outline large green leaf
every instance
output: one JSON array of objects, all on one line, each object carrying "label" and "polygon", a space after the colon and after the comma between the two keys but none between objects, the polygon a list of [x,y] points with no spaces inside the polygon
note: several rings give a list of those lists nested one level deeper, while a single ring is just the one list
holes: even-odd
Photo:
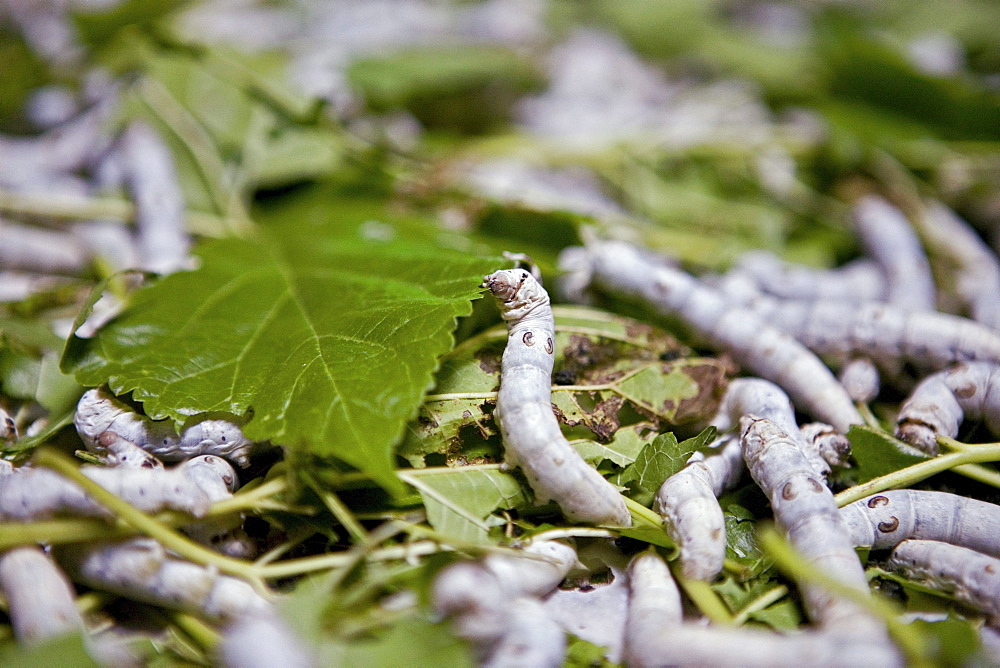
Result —
[{"label": "large green leaf", "polygon": [[415,244],[376,242],[330,235],[326,226],[279,225],[250,240],[229,239],[212,242],[199,250],[200,269],[173,275],[136,294],[128,310],[89,341],[77,340],[67,347],[64,368],[74,370],[82,385],[108,384],[118,394],[131,391],[150,417],[178,420],[204,412],[254,413],[246,429],[248,437],[342,458],[394,492],[402,489],[393,472],[392,449],[431,383],[438,356],[450,349],[456,317],[470,312],[470,300],[477,297],[483,273],[501,265],[504,261]]}]

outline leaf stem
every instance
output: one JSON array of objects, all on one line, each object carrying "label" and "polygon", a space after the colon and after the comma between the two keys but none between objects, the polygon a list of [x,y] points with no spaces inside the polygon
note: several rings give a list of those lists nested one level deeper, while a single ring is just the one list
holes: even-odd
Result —
[{"label": "leaf stem", "polygon": [[117,527],[99,519],[80,518],[76,519],[48,520],[21,524],[12,522],[0,524],[0,551],[21,545],[40,543],[57,544],[123,538],[136,533],[128,527]]},{"label": "leaf stem", "polygon": [[707,582],[687,578],[683,576],[679,562],[673,561],[668,564],[676,581],[698,609],[702,613],[713,623],[731,627],[734,623],[734,619],[727,607]]},{"label": "leaf stem", "polygon": [[1000,460],[1000,443],[979,445],[957,452],[949,453],[923,461],[847,489],[835,495],[835,499],[840,507],[882,491],[908,486],[934,475],[963,465],[995,461]]},{"label": "leaf stem", "polygon": [[873,597],[867,589],[858,589],[848,586],[809,566],[806,561],[791,544],[786,541],[773,526],[765,526],[758,532],[758,539],[762,548],[774,561],[777,567],[799,583],[805,583],[820,587],[861,607],[884,622],[891,636],[906,656],[908,665],[926,665],[927,644],[917,631],[900,620],[896,608],[888,602]]},{"label": "leaf stem", "polygon": [[663,519],[657,513],[624,495],[622,496],[628,509],[634,520],[658,528],[663,528]]},{"label": "leaf stem", "polygon": [[34,459],[36,465],[47,467],[59,473],[77,484],[99,503],[115,514],[119,519],[135,528],[139,532],[155,539],[165,547],[185,558],[204,565],[215,566],[221,571],[253,581],[259,580],[260,576],[256,567],[252,562],[227,557],[195,543],[156,519],[136,509],[81,473],[72,460],[54,450],[43,448],[35,452]]},{"label": "leaf stem", "polygon": [[[269,579],[289,577],[322,570],[349,567],[356,559],[349,551],[306,557],[259,566],[257,570],[261,577]],[[366,557],[373,561],[394,561],[433,554],[449,550],[435,541],[420,541],[403,545],[395,545],[371,551]]]},{"label": "leaf stem", "polygon": [[200,619],[189,614],[177,611],[166,612],[172,623],[206,652],[211,652],[218,644],[221,637],[219,633]]},{"label": "leaf stem", "polygon": [[322,501],[327,508],[357,543],[367,543],[369,539],[368,533],[347,507],[334,492],[322,488],[310,474],[304,474],[303,479]]},{"label": "leaf stem", "polygon": [[733,624],[739,626],[745,624],[753,613],[760,611],[775,603],[787,595],[789,591],[787,587],[782,584],[768,591],[750,602],[733,617]]}]

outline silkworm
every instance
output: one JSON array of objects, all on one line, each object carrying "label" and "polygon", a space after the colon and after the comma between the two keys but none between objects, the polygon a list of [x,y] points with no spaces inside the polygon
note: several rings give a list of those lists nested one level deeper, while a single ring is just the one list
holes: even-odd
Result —
[{"label": "silkworm", "polygon": [[908,578],[953,596],[961,602],[989,615],[994,624],[1000,620],[1000,559],[980,553],[971,549],[937,541],[909,539],[902,542],[895,548],[887,564],[888,568],[902,574]]},{"label": "silkworm", "polygon": [[853,401],[860,403],[867,403],[873,400],[879,393],[881,382],[879,369],[869,357],[856,357],[844,363],[838,374],[838,378]]},{"label": "silkworm", "polygon": [[216,455],[232,461],[242,467],[248,466],[250,456],[257,445],[245,437],[239,425],[233,421],[218,419],[205,419],[185,427],[179,436],[170,420],[152,420],[137,413],[115,397],[105,388],[94,388],[84,393],[78,403],[74,421],[78,434],[89,449],[100,449],[96,442],[104,432],[111,432],[141,447],[164,461],[177,461],[203,454]]},{"label": "silkworm", "polygon": [[[211,498],[201,486],[205,481],[193,478],[181,467],[169,470],[141,468],[111,468],[100,466],[84,466],[79,470],[87,477],[125,501],[145,512],[155,512],[166,509],[178,510],[200,518],[207,512],[212,502]],[[12,475],[0,477],[0,518],[13,521],[27,521],[61,515],[92,516],[104,517],[110,514],[73,482],[50,470],[42,468],[15,471]]]},{"label": "silkworm", "polygon": [[952,210],[937,201],[928,201],[923,210],[923,216],[917,218],[921,233],[926,239],[933,253],[946,257],[953,270],[954,289],[958,296],[967,306],[971,318],[995,330],[1000,330],[1000,261],[972,227]]},{"label": "silkworm", "polygon": [[78,275],[84,272],[90,262],[90,255],[86,247],[74,236],[65,232],[50,230],[39,227],[17,224],[0,220],[0,265],[8,269],[36,272],[46,274],[57,274]]},{"label": "silkworm", "polygon": [[[685,577],[702,580],[713,580],[721,571],[725,557],[726,540],[723,511],[716,498],[737,483],[745,469],[740,443],[733,436],[725,436],[708,449],[694,453],[684,468],[666,480],[658,491],[654,506],[664,519],[666,531],[680,546],[679,558]],[[787,395],[773,383],[761,379],[741,378],[731,382],[711,423],[721,430],[729,430],[743,415],[750,414],[769,418],[795,436],[800,450],[820,477],[826,477],[832,463],[842,465],[850,448],[847,439],[825,424],[815,423],[802,430],[797,426],[793,409]]]},{"label": "silkworm", "polygon": [[862,258],[833,269],[819,269],[786,262],[767,251],[751,251],[740,255],[735,266],[723,279],[725,284],[738,282],[751,282],[762,292],[778,298],[805,300],[820,299],[860,301],[883,301],[886,293],[886,281],[877,264],[869,258]]},{"label": "silkworm", "polygon": [[[186,525],[182,529],[186,535],[229,556],[239,558],[250,558],[255,551],[254,543],[243,529],[243,518],[237,515],[209,519]],[[213,455],[200,455],[182,463],[178,468],[201,488],[212,503],[232,498],[232,494],[238,487],[237,475],[230,464],[221,458]]]},{"label": "silkworm", "polygon": [[956,436],[963,419],[982,420],[992,433],[1000,435],[1000,364],[992,362],[966,362],[929,376],[919,383],[901,407],[897,419],[896,436],[930,455],[938,452],[937,435],[952,437]]},{"label": "silkworm", "polygon": [[[748,415],[740,420],[740,436],[745,461],[753,479],[770,500],[776,523],[783,529],[791,543],[797,548],[812,567],[848,586],[867,593],[868,588],[863,569],[854,550],[845,520],[841,516],[831,492],[821,481],[798,443],[784,430],[771,420]],[[815,587],[803,587],[804,606],[810,618],[827,628],[858,629],[859,625],[872,624],[872,619],[854,604]]]},{"label": "silkworm", "polygon": [[479,664],[485,668],[506,668],[512,666],[547,668],[558,668],[564,665],[566,653],[566,635],[562,628],[549,616],[539,599],[520,597],[508,603],[509,628],[503,636]]},{"label": "silkworm", "polygon": [[[799,408],[845,432],[851,424],[860,424],[862,419],[847,393],[822,361],[790,335],[774,326],[751,309],[733,305],[718,292],[685,273],[666,266],[630,245],[622,242],[593,242],[582,251],[588,259],[587,266],[595,283],[608,290],[646,301],[664,315],[680,318],[711,345],[730,352],[736,361],[756,374],[778,384],[788,393]],[[581,260],[571,254],[567,261],[578,268]]]},{"label": "silkworm", "polygon": [[928,260],[919,239],[908,219],[897,209],[879,196],[870,195],[862,198],[854,205],[852,212],[855,230],[866,254],[877,262],[885,277],[887,302],[903,309],[923,311],[934,311],[936,303],[936,292]]},{"label": "silkworm", "polygon": [[91,587],[162,607],[194,613],[211,621],[229,622],[249,614],[270,614],[273,605],[261,596],[249,583],[235,577],[219,574],[217,570],[168,556],[164,548],[153,539],[140,538],[119,542],[54,547],[55,558],[73,580]]},{"label": "silkworm", "polygon": [[20,643],[31,644],[72,631],[83,631],[84,625],[83,620],[75,605],[75,592],[66,577],[45,553],[37,546],[14,548],[0,555],[0,587],[7,602],[8,610],[15,635]]},{"label": "silkworm", "polygon": [[102,462],[109,467],[163,469],[163,463],[153,455],[115,433],[108,431],[98,436],[92,449]]},{"label": "silkworm", "polygon": [[[1000,334],[981,324],[959,316],[927,311],[908,311],[888,304],[870,303],[853,304],[837,301],[792,302],[767,299],[754,300],[752,308],[759,318],[786,332],[819,355],[827,356],[839,364],[859,356],[869,357],[884,372],[894,373],[907,362],[919,369],[938,370],[956,362],[973,360],[1000,361]],[[824,418],[844,431],[837,422]]]},{"label": "silkworm", "polygon": [[185,226],[185,204],[170,151],[153,129],[143,122],[133,121],[125,131],[120,139],[125,184],[135,201],[139,251],[144,269],[160,273],[170,273],[188,266],[190,242]]},{"label": "silkworm", "polygon": [[540,503],[554,499],[568,519],[581,522],[630,527],[631,518],[623,499],[615,487],[582,459],[562,433],[551,405],[551,380],[555,354],[554,322],[548,294],[537,280],[526,269],[499,270],[485,277],[484,282],[499,303],[502,316],[508,326],[508,340],[501,360],[501,380],[494,417],[500,426],[507,464],[520,467]]},{"label": "silkworm", "polygon": [[944,492],[905,489],[882,492],[842,507],[840,513],[846,522],[853,542],[856,546],[878,550],[892,548],[904,540],[910,539],[933,540],[969,548],[991,556],[1000,557],[1000,507],[994,504]]},{"label": "silkworm", "polygon": [[[576,563],[576,553],[570,546],[554,541],[539,541],[524,547],[524,552],[542,558],[532,559],[516,556],[493,554],[478,562],[458,562],[447,567],[436,576],[432,589],[432,598],[436,612],[452,618],[456,634],[470,641],[476,649],[480,664],[502,665],[502,658],[518,655],[537,657],[548,665],[548,661],[558,649],[560,663],[565,642],[563,632],[548,619],[536,598],[554,590]],[[519,652],[516,645],[523,640],[527,645]],[[528,625],[519,615],[531,621]]]},{"label": "silkworm", "polygon": [[275,610],[268,613],[257,611],[253,614],[240,615],[223,629],[222,635],[217,651],[220,665],[236,668],[272,668],[276,666],[284,666],[288,668],[311,668],[318,665],[316,658],[312,656],[304,639],[298,637],[279,616]]},{"label": "silkworm", "polygon": [[897,649],[875,628],[869,635],[840,633],[833,630],[808,631],[794,635],[782,635],[749,629],[722,628],[683,622],[679,591],[667,566],[657,554],[645,553],[637,556],[629,566],[630,595],[624,649],[627,666],[703,666],[726,665],[755,666],[792,665],[825,666],[861,665],[870,666],[903,666],[904,662]]}]

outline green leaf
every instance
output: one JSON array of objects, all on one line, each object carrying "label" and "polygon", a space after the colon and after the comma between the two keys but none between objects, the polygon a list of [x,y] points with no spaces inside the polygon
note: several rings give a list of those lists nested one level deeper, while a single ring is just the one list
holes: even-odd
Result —
[{"label": "green leaf", "polygon": [[853,425],[847,435],[851,443],[852,455],[857,464],[850,472],[852,480],[856,483],[862,483],[928,459],[926,455],[917,454],[911,447],[886,432],[865,426]]},{"label": "green leaf", "polygon": [[336,664],[326,663],[326,665],[361,666],[368,668],[394,668],[399,666],[435,668],[473,666],[473,661],[467,644],[450,633],[448,622],[435,623],[414,615],[395,623],[385,632],[370,640],[361,640],[347,644],[328,654],[329,658],[338,657]]},{"label": "green leaf", "polygon": [[771,563],[761,550],[757,541],[755,519],[752,513],[740,505],[730,504],[725,507],[724,514],[727,540],[726,553],[727,558],[735,561],[748,568],[750,573],[755,575],[764,571]]},{"label": "green leaf", "polygon": [[130,307],[89,341],[74,341],[73,355],[63,360],[64,369],[73,369],[80,384],[95,385],[107,382],[116,394],[131,392],[150,417],[184,421],[187,417],[212,411],[254,415],[245,430],[249,438],[271,441],[322,456],[336,456],[367,473],[391,492],[402,490],[394,474],[392,449],[431,383],[438,356],[450,349],[456,317],[470,312],[470,300],[479,296],[482,275],[505,261],[415,244],[373,242],[332,235],[330,226],[303,226],[290,223],[261,232],[257,239],[213,241],[198,250],[200,269],[175,274],[135,294]]},{"label": "green leaf", "polygon": [[401,477],[419,490],[423,499],[429,523],[440,534],[452,540],[470,544],[489,544],[488,533],[490,525],[486,516],[498,509],[524,508],[532,505],[530,493],[517,476],[502,472],[496,468],[449,468],[445,467],[404,473]]},{"label": "green leaf", "polygon": [[95,668],[100,665],[89,656],[83,634],[77,633],[72,633],[45,640],[29,648],[14,645],[6,647],[0,653],[0,664],[12,668],[31,668],[39,666],[59,666],[69,668]]},{"label": "green leaf", "polygon": [[644,448],[634,462],[613,479],[618,485],[628,485],[631,490],[630,497],[648,507],[652,504],[655,493],[667,478],[682,469],[693,452],[708,445],[716,436],[716,428],[710,426],[694,437],[679,443],[672,432],[660,435]]}]

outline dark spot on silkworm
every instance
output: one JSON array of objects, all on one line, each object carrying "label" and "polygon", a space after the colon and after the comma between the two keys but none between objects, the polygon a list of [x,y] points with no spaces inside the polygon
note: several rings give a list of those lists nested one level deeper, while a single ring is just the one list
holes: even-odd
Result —
[{"label": "dark spot on silkworm", "polygon": [[986,573],[992,574],[996,571],[995,570],[994,566],[992,564],[989,564],[985,565],[984,569]]},{"label": "dark spot on silkworm", "polygon": [[797,495],[797,493],[792,482],[787,482],[783,487],[781,493],[783,499],[788,500],[794,499]]},{"label": "dark spot on silkworm", "polygon": [[550,354],[554,354],[554,343],[551,337],[547,337],[545,345],[545,349],[546,353]]},{"label": "dark spot on silkworm", "polygon": [[885,533],[891,533],[898,529],[900,523],[898,517],[892,516],[888,521],[880,522],[877,527],[880,532]]},{"label": "dark spot on silkworm", "polygon": [[523,334],[522,339],[523,343],[528,346],[534,346],[534,336],[532,332],[528,331]]},{"label": "dark spot on silkworm", "polygon": [[812,488],[814,492],[819,493],[825,490],[825,486],[817,480],[813,478],[808,478],[809,483]]},{"label": "dark spot on silkworm", "polygon": [[969,398],[975,395],[977,391],[976,385],[972,384],[968,384],[958,388],[955,388],[954,391],[955,396],[959,398]]},{"label": "dark spot on silkworm", "polygon": [[716,528],[712,533],[711,535],[712,539],[716,541],[720,539],[722,536],[722,529],[720,528]]},{"label": "dark spot on silkworm", "polygon": [[874,508],[885,505],[889,505],[890,501],[887,497],[881,495],[870,498],[866,505],[870,508]]},{"label": "dark spot on silkworm", "polygon": [[572,385],[576,383],[577,376],[573,371],[567,370],[560,370],[553,373],[553,383],[557,385]]}]

